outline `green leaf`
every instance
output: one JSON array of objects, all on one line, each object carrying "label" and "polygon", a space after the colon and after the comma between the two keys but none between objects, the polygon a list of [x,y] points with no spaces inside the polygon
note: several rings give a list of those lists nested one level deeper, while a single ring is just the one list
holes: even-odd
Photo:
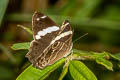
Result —
[{"label": "green leaf", "polygon": [[3,18],[4,15],[8,4],[9,0],[0,0],[0,25],[1,25]]},{"label": "green leaf", "polygon": [[86,65],[85,65],[80,61],[71,61],[69,67],[70,73],[72,76],[74,80],[97,80],[96,76],[92,73],[90,69],[88,69]]},{"label": "green leaf", "polygon": [[120,61],[120,53],[114,55],[109,53],[110,56],[115,59],[119,61]]},{"label": "green leaf", "polygon": [[63,63],[64,63],[65,59],[64,58],[60,60],[54,64],[50,66],[49,66],[42,70],[34,68],[31,64],[24,72],[23,72],[18,76],[16,80],[43,80],[53,71],[57,68]]},{"label": "green leaf", "polygon": [[25,42],[23,43],[19,43],[13,44],[11,48],[14,50],[27,49],[29,49],[30,45],[30,42]]},{"label": "green leaf", "polygon": [[95,54],[92,55],[93,59],[94,57],[97,63],[102,65],[106,67],[107,69],[112,70],[113,70],[113,64],[108,60],[109,58],[109,53],[105,52],[99,53],[95,52],[91,52]]},{"label": "green leaf", "polygon": [[109,58],[109,56],[107,52],[97,53],[99,52],[91,52],[92,55],[90,55],[94,58],[102,57],[103,58]]},{"label": "green leaf", "polygon": [[73,49],[73,53],[78,55],[81,56],[86,56],[91,54],[89,52],[76,49]]},{"label": "green leaf", "polygon": [[32,35],[33,34],[31,30],[30,29],[26,27],[21,25],[17,25],[17,26],[22,28],[28,32],[28,33]]},{"label": "green leaf", "polygon": [[99,64],[100,64],[104,66],[108,69],[111,70],[113,70],[113,64],[109,61],[103,58],[99,57],[95,59],[97,60],[95,61]]},{"label": "green leaf", "polygon": [[66,62],[64,66],[61,74],[58,80],[63,80],[64,76],[66,75],[68,71],[68,67],[70,62],[68,61],[71,61],[67,58]]}]

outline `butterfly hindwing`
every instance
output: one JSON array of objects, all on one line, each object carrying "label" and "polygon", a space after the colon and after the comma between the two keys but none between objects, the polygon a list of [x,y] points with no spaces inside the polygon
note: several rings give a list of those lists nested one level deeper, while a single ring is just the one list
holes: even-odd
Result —
[{"label": "butterfly hindwing", "polygon": [[[65,36],[61,36],[61,37],[58,41],[57,39],[53,45],[55,45],[55,43],[60,43],[58,44],[62,47],[56,49],[53,54],[57,56],[55,57],[56,56],[52,56],[55,58],[52,58],[51,62],[48,64],[53,64],[54,63],[58,60],[64,57],[65,57],[71,53],[73,43],[72,42],[72,35],[73,35],[71,26],[69,22],[70,21],[65,20],[62,25],[61,28],[61,30],[59,31],[61,31],[59,35],[58,36],[62,35],[63,33],[64,35]],[[57,38],[57,37],[56,36],[56,38]],[[54,50],[54,49],[53,48],[53,50]],[[57,54],[56,55],[56,53],[57,53]]]}]

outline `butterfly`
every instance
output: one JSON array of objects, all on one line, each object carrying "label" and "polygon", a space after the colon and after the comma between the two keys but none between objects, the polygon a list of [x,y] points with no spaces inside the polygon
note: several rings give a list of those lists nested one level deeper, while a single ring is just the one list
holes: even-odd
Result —
[{"label": "butterfly", "polygon": [[40,69],[44,69],[45,67],[53,64],[57,61],[64,57],[68,56],[71,53],[73,44],[72,42],[72,38],[73,34],[72,28],[68,20],[65,20],[60,28],[53,20],[52,20],[47,16],[40,12],[36,11],[33,15],[32,20],[32,26],[33,36],[34,40],[32,41],[31,41],[29,50],[27,54],[26,55],[26,56],[33,65],[35,67]]}]

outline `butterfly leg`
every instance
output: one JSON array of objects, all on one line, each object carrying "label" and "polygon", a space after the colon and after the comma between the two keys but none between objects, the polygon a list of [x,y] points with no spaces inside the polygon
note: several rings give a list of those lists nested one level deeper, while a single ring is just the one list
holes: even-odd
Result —
[{"label": "butterfly leg", "polygon": [[73,50],[71,50],[70,59],[71,61],[73,58]]},{"label": "butterfly leg", "polygon": [[73,58],[73,50],[71,50],[71,54],[67,57],[66,56],[65,65],[63,66],[63,70],[67,65],[68,67],[69,63]]},{"label": "butterfly leg", "polygon": [[77,57],[73,56],[73,50],[71,50],[70,59],[70,60],[74,60],[72,59],[77,60],[83,60],[86,59],[80,56]]},{"label": "butterfly leg", "polygon": [[73,59],[78,60],[84,60],[86,59],[80,56],[77,57]]}]

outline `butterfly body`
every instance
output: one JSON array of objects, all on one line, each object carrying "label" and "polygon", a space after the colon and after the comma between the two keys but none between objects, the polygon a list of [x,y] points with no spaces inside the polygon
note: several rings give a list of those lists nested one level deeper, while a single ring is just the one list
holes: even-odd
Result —
[{"label": "butterfly body", "polygon": [[26,55],[26,56],[33,65],[34,66],[41,69],[45,68],[46,66],[54,64],[55,62],[64,57],[65,57],[70,54],[70,53],[72,49],[72,38],[73,32],[69,22],[67,20],[63,22],[62,26],[60,27],[57,26],[55,22],[51,20],[48,16],[46,16],[43,14],[39,12],[35,12],[32,19],[32,24],[33,36],[34,40],[31,42],[29,51]]}]

